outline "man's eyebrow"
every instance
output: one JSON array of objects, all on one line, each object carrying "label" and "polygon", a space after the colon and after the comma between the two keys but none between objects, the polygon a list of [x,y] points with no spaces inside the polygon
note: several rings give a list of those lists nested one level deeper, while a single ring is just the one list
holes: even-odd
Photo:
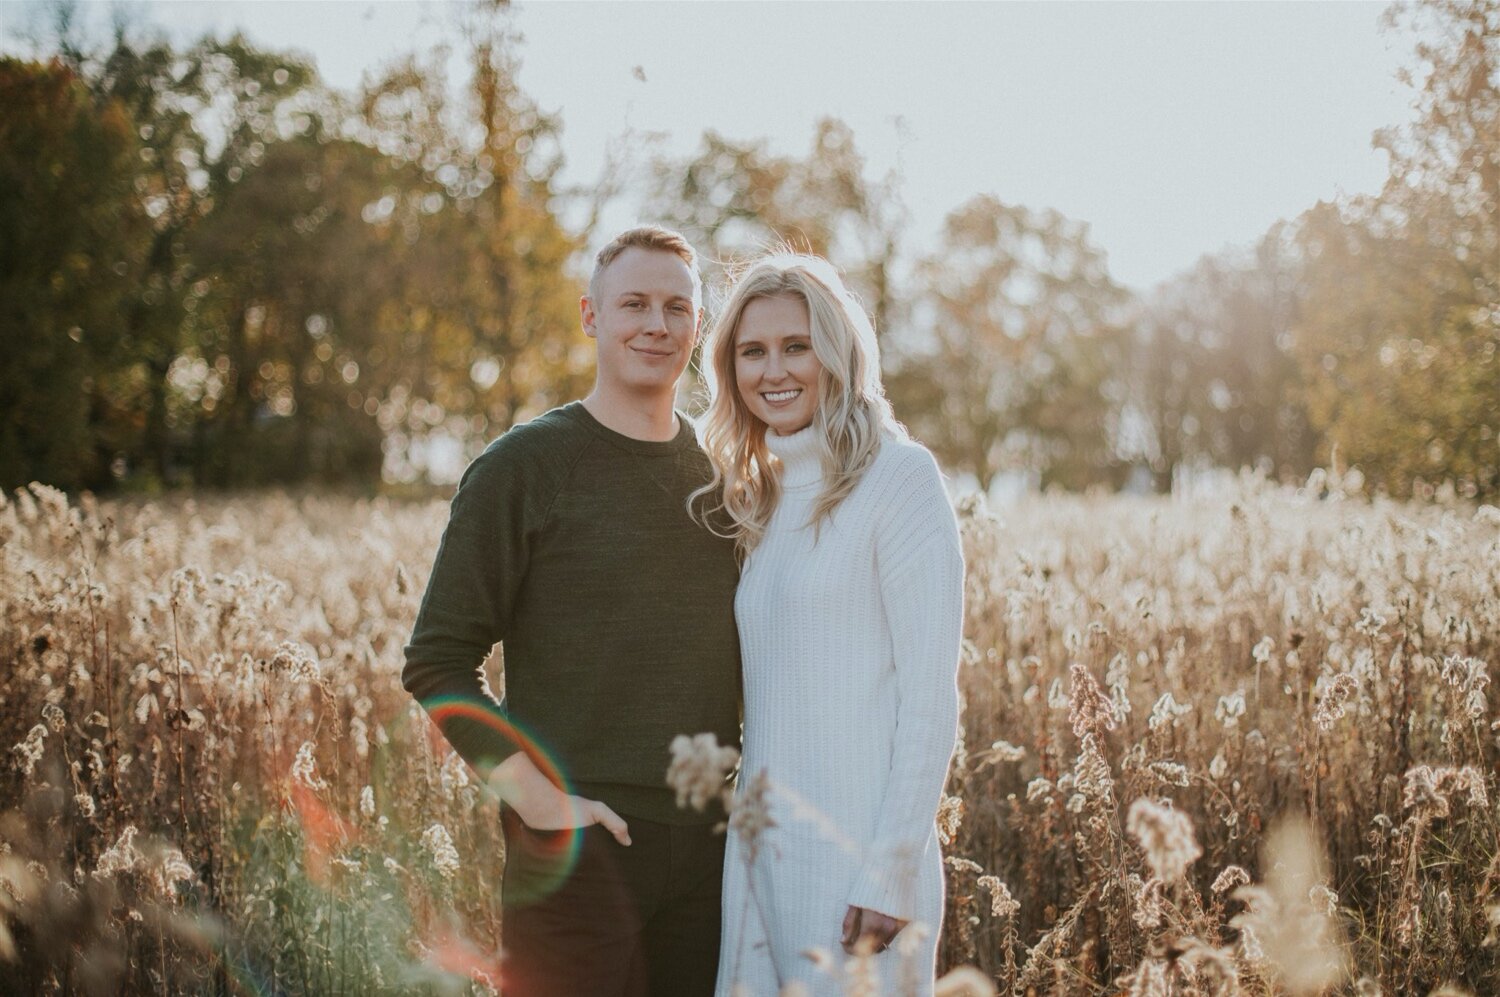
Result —
[{"label": "man's eyebrow", "polygon": [[[622,291],[615,295],[615,301],[627,301],[633,298],[651,298],[651,291]],[[689,304],[693,303],[693,295],[687,294],[669,294],[666,299],[671,304],[682,303]]]},{"label": "man's eyebrow", "polygon": [[[625,290],[618,293],[616,300],[621,300],[633,297],[650,297],[653,292],[641,290]],[[672,301],[683,301],[690,302],[693,300],[691,295],[687,295],[676,293],[672,293],[667,296],[667,300]]]}]

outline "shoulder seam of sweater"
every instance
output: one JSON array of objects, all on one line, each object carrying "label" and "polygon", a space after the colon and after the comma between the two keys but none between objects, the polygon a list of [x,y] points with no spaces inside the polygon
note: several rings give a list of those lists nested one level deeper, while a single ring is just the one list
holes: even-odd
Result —
[{"label": "shoulder seam of sweater", "polygon": [[570,421],[569,430],[583,439],[565,470],[560,474],[557,486],[547,503],[538,526],[538,532],[545,530],[555,505],[563,490],[567,487],[576,468],[584,456],[597,441],[596,435]]},{"label": "shoulder seam of sweater", "polygon": [[[904,508],[907,502],[916,500],[914,493],[922,484],[932,460],[929,452],[919,444],[908,446],[898,446],[886,462],[880,483],[884,491],[894,492],[895,501],[885,503],[885,519],[894,519]],[[938,489],[943,489],[941,468],[937,468]]]}]

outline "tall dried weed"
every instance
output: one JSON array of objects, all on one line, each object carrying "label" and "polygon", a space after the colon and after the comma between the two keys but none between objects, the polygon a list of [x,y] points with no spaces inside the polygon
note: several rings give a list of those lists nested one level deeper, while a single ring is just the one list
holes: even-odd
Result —
[{"label": "tall dried weed", "polygon": [[[1229,493],[1170,499],[1043,497],[994,516],[979,499],[958,502],[968,564],[962,735],[943,816],[949,879],[942,962],[977,967],[948,978],[943,993],[1197,994],[1494,992],[1500,976],[1500,833],[1496,714],[1488,671],[1500,642],[1500,514],[1453,505],[1403,505],[1346,494],[1348,480],[1325,474],[1296,491],[1244,477]],[[0,972],[24,992],[494,993],[499,979],[499,880],[504,854],[495,809],[399,685],[401,656],[444,516],[444,506],[275,496],[100,504],[37,485],[0,499],[0,822]],[[712,790],[685,742],[679,770],[690,805]],[[732,816],[729,834],[755,830],[756,813]]]}]

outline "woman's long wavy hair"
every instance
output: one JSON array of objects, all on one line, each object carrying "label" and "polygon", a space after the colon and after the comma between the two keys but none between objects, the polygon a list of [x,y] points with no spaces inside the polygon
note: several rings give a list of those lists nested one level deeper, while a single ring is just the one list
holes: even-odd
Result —
[{"label": "woman's long wavy hair", "polygon": [[[807,304],[812,349],[821,366],[813,428],[820,442],[824,487],[815,501],[810,523],[816,529],[853,490],[877,456],[884,432],[905,436],[884,394],[875,331],[867,313],[831,263],[820,257],[790,252],[774,252],[752,261],[733,283],[730,294],[704,345],[704,373],[712,399],[702,426],[702,442],[713,466],[713,479],[690,498],[689,509],[700,508],[698,497],[718,495],[720,504],[701,517],[711,530],[734,538],[742,559],[760,542],[781,493],[781,467],[766,447],[767,425],[751,413],[737,389],[735,340],[744,310],[749,301],[764,297],[793,297]],[[716,517],[727,532],[711,525]]]}]

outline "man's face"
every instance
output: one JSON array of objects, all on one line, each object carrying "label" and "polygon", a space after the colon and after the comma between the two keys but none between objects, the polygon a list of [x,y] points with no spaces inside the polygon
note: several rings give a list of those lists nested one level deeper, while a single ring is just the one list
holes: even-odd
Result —
[{"label": "man's face", "polygon": [[597,276],[597,299],[587,295],[580,301],[582,322],[586,334],[597,340],[599,380],[620,388],[640,392],[671,392],[689,360],[699,332],[702,312],[694,298],[694,282],[688,265],[674,253],[631,246],[623,251]]}]

